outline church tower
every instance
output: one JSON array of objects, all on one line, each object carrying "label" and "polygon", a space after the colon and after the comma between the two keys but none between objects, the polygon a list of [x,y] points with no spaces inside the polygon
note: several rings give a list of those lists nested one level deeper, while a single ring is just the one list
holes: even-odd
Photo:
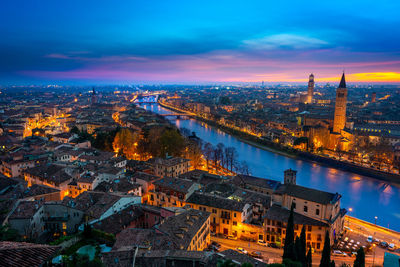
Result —
[{"label": "church tower", "polygon": [[339,86],[336,91],[336,99],[334,115],[333,132],[336,133],[340,133],[342,129],[344,129],[346,122],[346,112],[347,96],[348,92],[346,86],[345,78],[345,74],[343,72],[342,77]]},{"label": "church tower", "polygon": [[307,103],[310,104],[311,104],[313,99],[314,83],[314,75],[312,74],[310,74],[309,79],[308,86]]}]

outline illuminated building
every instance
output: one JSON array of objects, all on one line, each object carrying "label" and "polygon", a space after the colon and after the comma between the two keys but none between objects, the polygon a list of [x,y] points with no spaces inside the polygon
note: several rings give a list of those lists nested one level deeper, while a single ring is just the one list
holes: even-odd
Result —
[{"label": "illuminated building", "polygon": [[311,104],[313,99],[314,83],[314,75],[312,74],[310,74],[309,79],[308,85],[307,102],[309,104]]},{"label": "illuminated building", "polygon": [[336,91],[336,99],[334,117],[333,132],[335,133],[339,133],[344,129],[346,122],[346,113],[347,95],[347,91],[345,79],[345,74],[343,73],[339,86]]}]

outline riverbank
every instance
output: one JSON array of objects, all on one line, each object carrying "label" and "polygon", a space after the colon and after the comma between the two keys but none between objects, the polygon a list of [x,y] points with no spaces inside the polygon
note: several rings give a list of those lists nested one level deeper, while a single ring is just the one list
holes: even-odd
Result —
[{"label": "riverbank", "polygon": [[[243,142],[261,149],[287,157],[294,159],[304,160],[324,166],[330,167],[342,170],[347,172],[369,177],[375,179],[400,185],[400,175],[389,173],[353,164],[349,162],[339,161],[335,159],[320,156],[315,154],[286,147],[268,140],[264,140],[250,134],[227,127],[210,120],[191,114],[187,116],[192,117],[201,122],[203,122],[213,127],[231,135]],[[167,109],[179,112],[185,112],[185,111],[166,105],[161,102],[158,102],[159,105]]]}]

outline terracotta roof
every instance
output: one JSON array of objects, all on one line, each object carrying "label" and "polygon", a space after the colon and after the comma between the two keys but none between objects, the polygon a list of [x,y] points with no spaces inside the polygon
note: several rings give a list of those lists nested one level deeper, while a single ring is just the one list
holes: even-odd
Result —
[{"label": "terracotta roof", "polygon": [[41,266],[55,254],[59,249],[59,247],[46,245],[29,243],[21,242],[0,242],[0,266],[7,266],[30,267]]},{"label": "terracotta roof", "polygon": [[[266,219],[275,220],[273,221],[287,222],[290,214],[290,210],[287,209],[276,204],[273,204],[264,217]],[[312,225],[317,226],[328,227],[328,224],[325,223],[298,213],[294,212],[294,223],[300,225]]]},{"label": "terracotta roof", "polygon": [[186,201],[189,205],[191,203],[204,206],[213,207],[221,209],[236,211],[238,211],[242,212],[246,202],[233,200],[232,199],[228,199],[224,197],[221,197],[210,194],[198,192],[194,192]]},{"label": "terracotta roof", "polygon": [[276,192],[277,193],[282,194],[286,194],[293,197],[311,201],[322,204],[333,204],[337,202],[341,197],[341,195],[337,193],[335,193],[335,194],[315,189],[304,187],[298,185],[290,184],[282,184]]}]

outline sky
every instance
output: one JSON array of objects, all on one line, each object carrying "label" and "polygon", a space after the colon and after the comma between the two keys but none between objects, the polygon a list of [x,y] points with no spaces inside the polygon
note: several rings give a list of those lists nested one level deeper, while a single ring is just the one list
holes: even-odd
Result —
[{"label": "sky", "polygon": [[318,1],[220,0],[184,1],[166,0],[128,1],[110,0],[1,0],[0,5],[0,84],[88,84],[173,83],[270,82],[306,82],[310,73],[314,73],[316,82],[338,82],[344,69],[348,82],[371,82],[400,83],[400,1],[396,0],[352,0]]}]

